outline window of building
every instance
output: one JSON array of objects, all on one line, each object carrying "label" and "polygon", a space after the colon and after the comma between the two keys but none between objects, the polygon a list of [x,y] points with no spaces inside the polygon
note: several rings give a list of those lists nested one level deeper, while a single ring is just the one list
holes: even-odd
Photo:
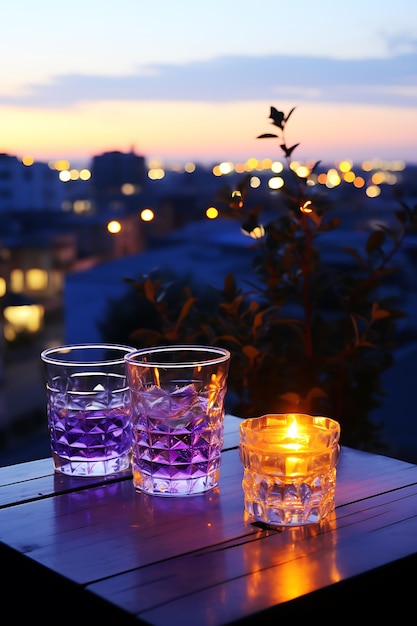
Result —
[{"label": "window of building", "polygon": [[12,292],[17,293],[22,293],[24,290],[24,274],[22,270],[18,268],[16,268],[11,271],[10,276],[10,287]]},{"label": "window of building", "polygon": [[42,269],[37,268],[33,268],[28,270],[26,276],[26,280],[27,288],[31,291],[40,291],[46,289],[48,282],[48,276],[46,271]]}]

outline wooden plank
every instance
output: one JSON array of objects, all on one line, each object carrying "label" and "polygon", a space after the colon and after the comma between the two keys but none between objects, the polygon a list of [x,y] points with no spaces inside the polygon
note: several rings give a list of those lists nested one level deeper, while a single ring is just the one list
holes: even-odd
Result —
[{"label": "wooden plank", "polygon": [[[206,541],[217,542],[241,534],[243,497],[240,487],[242,469],[236,462],[237,451],[225,452],[221,470],[221,483],[218,488],[200,496],[188,498],[165,498],[136,493],[131,480],[97,486],[0,510],[0,540],[64,575],[83,583],[151,562],[203,547]],[[202,525],[209,530],[205,534],[201,532]]]},{"label": "wooden plank", "polygon": [[342,447],[339,463],[337,469],[337,477],[335,501],[337,506],[367,498],[372,496],[409,485],[417,484],[417,465],[412,464],[380,455],[373,454]]},{"label": "wooden plank", "polygon": [[[5,612],[13,612],[13,623],[19,624],[32,623],[51,624],[51,612],[58,602],[60,609],[59,626],[73,626],[75,621],[80,620],[84,624],[88,623],[97,624],[114,624],[118,626],[146,626],[147,623],[121,610],[115,605],[89,592],[81,586],[36,563],[29,558],[0,543],[0,559],[6,575],[2,575],[2,596],[5,601]],[[24,581],[24,599],[22,599],[22,581]],[[1,622],[5,624],[10,622],[7,617]]]},{"label": "wooden plank", "polygon": [[[42,497],[34,501],[0,510],[0,540],[47,566],[83,584],[136,567],[142,567],[157,560],[173,557],[225,541],[240,539],[254,533],[254,527],[247,527],[244,522],[241,482],[242,472],[237,450],[224,452],[219,487],[211,492],[190,498],[174,498],[154,497],[134,492],[131,479],[81,488],[75,491],[64,491],[54,497]],[[339,508],[355,502],[361,503],[383,491],[390,492],[417,481],[417,467],[411,466],[412,471],[394,462],[395,472],[385,473],[382,488],[378,465],[372,455],[364,456],[358,471],[354,470],[348,472],[350,451],[346,450],[337,480],[336,501]],[[356,482],[353,490],[351,480]]]},{"label": "wooden plank", "polygon": [[17,464],[8,466],[0,467],[0,490],[3,486],[7,486],[12,484],[53,474],[54,470],[52,461],[52,457],[48,459],[44,459]]},{"label": "wooden plank", "polygon": [[[160,563],[151,565],[90,585],[89,589],[153,624],[167,624],[172,614],[184,626],[196,624],[211,626],[245,618],[347,579],[352,578],[417,552],[417,513],[415,505],[417,487],[401,489],[393,502],[392,493],[372,498],[367,508],[357,503],[346,506],[341,517],[337,511],[320,529],[315,526],[279,531],[260,531],[248,541],[237,541],[215,546]],[[390,580],[391,593],[396,581]],[[410,516],[410,506],[414,507],[414,514]]]},{"label": "wooden plank", "polygon": [[[127,471],[115,477],[81,478],[79,477],[75,478],[52,472],[44,475],[33,476],[25,480],[16,480],[8,484],[4,484],[0,489],[0,509],[24,503],[52,497],[67,492],[76,493],[97,486],[108,484],[113,484],[125,480],[132,481],[131,471]],[[33,469],[30,465],[29,472]]]},{"label": "wooden plank", "polygon": [[[188,617],[198,615],[198,624],[210,626],[270,610],[278,603],[286,604],[299,595],[310,596],[331,585],[373,572],[372,581],[377,578],[376,569],[416,555],[417,549],[417,466],[383,456],[342,448],[337,477],[336,512],[321,526],[281,530],[261,529],[246,522],[243,511],[242,470],[237,449],[223,452],[219,487],[203,495],[189,498],[164,498],[135,492],[130,478],[107,480],[76,479],[50,473],[43,462],[24,464],[12,476],[10,468],[3,468],[0,492],[0,539],[8,550],[15,550],[29,558],[29,562],[56,573],[56,582],[61,578],[88,586],[92,593],[142,617],[149,624],[167,624],[173,614],[186,626]],[[237,421],[229,421],[232,446],[236,446]]]}]

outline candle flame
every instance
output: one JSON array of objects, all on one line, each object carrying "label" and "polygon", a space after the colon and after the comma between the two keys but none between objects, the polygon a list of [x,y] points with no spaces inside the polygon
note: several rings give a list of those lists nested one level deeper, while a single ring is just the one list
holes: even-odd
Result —
[{"label": "candle flame", "polygon": [[288,428],[287,435],[288,438],[296,438],[298,434],[297,423],[295,415],[293,415],[292,418],[293,421],[292,422],[289,426]]}]

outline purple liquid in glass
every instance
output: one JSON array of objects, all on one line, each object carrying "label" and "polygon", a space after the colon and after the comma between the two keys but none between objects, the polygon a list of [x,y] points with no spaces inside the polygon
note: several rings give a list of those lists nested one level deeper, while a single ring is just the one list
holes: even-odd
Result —
[{"label": "purple liquid in glass", "polygon": [[80,476],[97,476],[111,474],[128,469],[130,464],[131,448],[131,418],[127,389],[108,392],[106,405],[110,394],[112,406],[105,406],[90,393],[82,394],[62,393],[49,389],[48,400],[48,425],[50,434],[51,450],[55,465],[63,473]]},{"label": "purple liquid in glass", "polygon": [[214,397],[213,390],[196,391],[193,384],[183,384],[179,387],[174,385],[171,393],[154,385],[132,394],[133,412],[133,470],[135,487],[145,492],[162,495],[190,495],[205,492],[218,484],[224,428],[224,415],[223,402],[225,389],[219,388]]}]

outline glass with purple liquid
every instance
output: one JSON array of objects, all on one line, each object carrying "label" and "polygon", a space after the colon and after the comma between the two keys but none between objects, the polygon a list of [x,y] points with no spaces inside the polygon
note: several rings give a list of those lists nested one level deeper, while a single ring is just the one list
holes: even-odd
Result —
[{"label": "glass with purple liquid", "polygon": [[55,470],[71,476],[88,477],[113,475],[130,469],[131,457],[132,429],[129,388],[126,381],[124,357],[134,349],[128,346],[98,343],[61,346],[47,349],[40,354],[44,366],[47,395],[47,411],[51,450]]},{"label": "glass with purple liquid", "polygon": [[130,388],[133,430],[132,458],[133,480],[136,490],[154,495],[171,496],[184,496],[200,494],[215,487],[219,481],[221,457],[224,435],[224,403],[230,356],[230,351],[219,347],[172,345],[138,350],[125,356],[127,381]]}]

